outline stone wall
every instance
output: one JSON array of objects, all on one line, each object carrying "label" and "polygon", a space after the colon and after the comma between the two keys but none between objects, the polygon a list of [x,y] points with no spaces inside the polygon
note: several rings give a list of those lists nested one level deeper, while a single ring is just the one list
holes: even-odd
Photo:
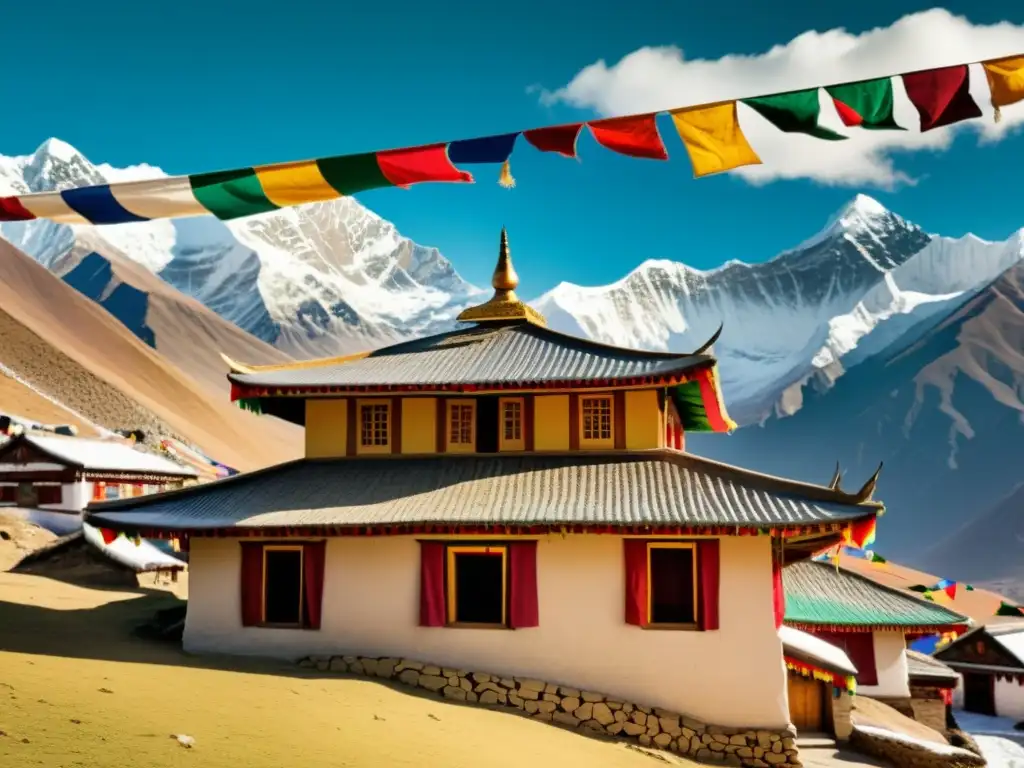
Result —
[{"label": "stone wall", "polygon": [[900,768],[965,768],[986,766],[986,761],[981,756],[960,748],[936,744],[932,750],[923,744],[910,743],[901,739],[885,737],[876,733],[869,733],[855,727],[850,740],[850,745],[859,752],[881,759]]},{"label": "stone wall", "polygon": [[583,731],[589,735],[627,739],[646,747],[661,748],[703,762],[754,768],[768,768],[772,766],[800,766],[794,730],[737,729],[708,725],[677,713],[618,700],[602,694],[544,681],[454,669],[406,659],[346,656],[306,657],[298,663],[302,667],[319,671],[363,675],[392,680],[437,694],[451,700],[505,708],[536,719]]}]

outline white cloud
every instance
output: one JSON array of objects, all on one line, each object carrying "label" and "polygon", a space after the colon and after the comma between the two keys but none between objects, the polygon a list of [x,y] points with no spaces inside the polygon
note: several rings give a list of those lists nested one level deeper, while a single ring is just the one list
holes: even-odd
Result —
[{"label": "white cloud", "polygon": [[[1024,27],[1005,22],[987,26],[976,25],[941,8],[902,17],[889,27],[877,28],[855,36],[844,29],[805,32],[788,43],[755,55],[728,55],[717,60],[688,60],[677,47],[644,47],[629,54],[611,67],[600,60],[582,69],[567,85],[554,91],[540,90],[540,99],[547,104],[559,102],[593,110],[603,116],[631,114],[845,82],[1024,53]],[[851,137],[847,141],[828,142],[797,134],[783,134],[747,106],[739,105],[742,128],[765,164],[734,171],[754,184],[778,179],[809,178],[826,184],[847,185],[873,184],[885,188],[914,181],[896,167],[893,154],[902,151],[942,151],[950,145],[953,130],[974,129],[983,141],[997,141],[1024,121],[1024,102],[1004,109],[1002,122],[994,124],[985,74],[979,65],[970,69],[972,94],[984,113],[982,118],[952,127],[920,133],[918,113],[907,98],[900,79],[894,79],[896,119],[907,131],[870,131],[844,128],[825,91],[820,91],[821,123]],[[680,146],[673,158],[686,154]]]}]

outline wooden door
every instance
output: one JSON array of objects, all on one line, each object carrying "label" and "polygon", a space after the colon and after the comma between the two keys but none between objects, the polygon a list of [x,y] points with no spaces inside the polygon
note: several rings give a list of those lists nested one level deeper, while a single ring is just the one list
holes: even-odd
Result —
[{"label": "wooden door", "polygon": [[994,675],[965,672],[963,676],[964,692],[964,707],[965,711],[993,716],[997,715],[995,705],[994,686],[995,680]]},{"label": "wooden door", "polygon": [[824,684],[816,680],[796,675],[788,675],[788,691],[790,718],[792,723],[800,733],[819,733],[824,731]]}]

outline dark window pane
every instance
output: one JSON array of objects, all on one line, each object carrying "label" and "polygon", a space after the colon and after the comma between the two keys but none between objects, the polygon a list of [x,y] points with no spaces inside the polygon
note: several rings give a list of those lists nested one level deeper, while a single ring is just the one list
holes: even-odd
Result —
[{"label": "dark window pane", "polygon": [[689,548],[664,548],[652,547],[650,551],[651,575],[651,623],[692,623],[696,621],[694,597],[694,550]]},{"label": "dark window pane", "polygon": [[456,603],[456,622],[465,623],[502,624],[503,590],[503,557],[499,554],[456,553],[455,557]]},{"label": "dark window pane", "polygon": [[300,550],[267,550],[265,554],[265,622],[271,624],[299,624],[301,620],[301,587],[302,555]]}]

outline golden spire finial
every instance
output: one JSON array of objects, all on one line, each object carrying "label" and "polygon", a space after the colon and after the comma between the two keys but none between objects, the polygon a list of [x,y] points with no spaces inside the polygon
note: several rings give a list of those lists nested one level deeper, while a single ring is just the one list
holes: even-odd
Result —
[{"label": "golden spire finial", "polygon": [[510,294],[518,287],[519,279],[511,260],[506,228],[502,226],[500,242],[498,261],[492,276],[491,284],[495,291]]},{"label": "golden spire finial", "polygon": [[478,322],[524,320],[539,325],[546,325],[546,321],[541,314],[518,299],[514,291],[519,286],[519,277],[512,263],[506,230],[503,226],[501,233],[498,259],[491,282],[495,294],[487,303],[465,309],[457,318],[460,322]]}]

